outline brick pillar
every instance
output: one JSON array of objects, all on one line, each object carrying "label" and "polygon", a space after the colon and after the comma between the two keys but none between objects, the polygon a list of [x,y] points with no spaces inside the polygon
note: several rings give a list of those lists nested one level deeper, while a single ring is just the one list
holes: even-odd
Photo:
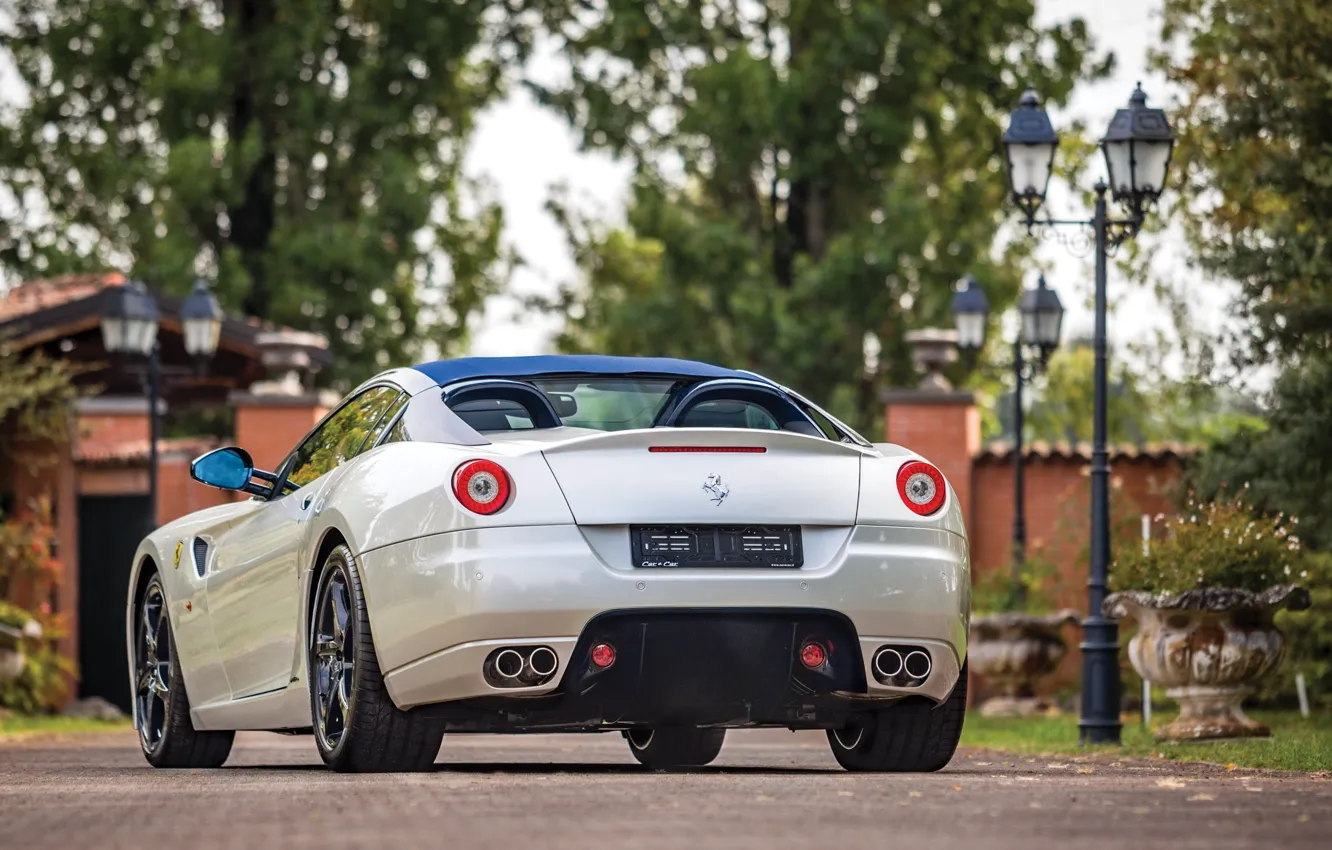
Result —
[{"label": "brick pillar", "polygon": [[274,471],[307,433],[311,430],[336,402],[337,398],[326,392],[268,393],[233,393],[230,402],[235,412],[235,443],[251,454],[257,469]]},{"label": "brick pillar", "polygon": [[951,484],[960,502],[968,528],[972,520],[972,464],[980,449],[980,416],[971,393],[932,388],[890,390],[884,395],[886,440],[920,454],[938,467]]}]

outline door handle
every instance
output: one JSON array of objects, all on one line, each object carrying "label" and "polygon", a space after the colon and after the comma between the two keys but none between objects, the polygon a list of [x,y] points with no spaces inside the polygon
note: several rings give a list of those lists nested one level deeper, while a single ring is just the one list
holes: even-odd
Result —
[{"label": "door handle", "polygon": [[303,499],[301,505],[301,510],[303,511],[308,510],[314,498],[314,494],[307,494]]}]

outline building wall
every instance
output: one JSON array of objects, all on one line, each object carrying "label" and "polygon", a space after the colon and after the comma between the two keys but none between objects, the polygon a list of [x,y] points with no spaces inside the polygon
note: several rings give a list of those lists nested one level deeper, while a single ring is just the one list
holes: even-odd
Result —
[{"label": "building wall", "polygon": [[[1028,455],[1024,468],[1028,555],[1053,560],[1058,570],[1056,592],[1059,604],[1081,610],[1085,608],[1090,532],[1090,463],[1083,458],[1060,456],[1044,457]],[[972,475],[975,518],[969,528],[973,567],[979,573],[994,569],[1007,569],[1011,562],[1013,518],[1014,514],[1012,458],[982,458],[974,465]],[[1162,458],[1124,458],[1111,462],[1111,521],[1125,534],[1137,534],[1141,513],[1171,513],[1182,473],[1181,463],[1175,455]]]}]

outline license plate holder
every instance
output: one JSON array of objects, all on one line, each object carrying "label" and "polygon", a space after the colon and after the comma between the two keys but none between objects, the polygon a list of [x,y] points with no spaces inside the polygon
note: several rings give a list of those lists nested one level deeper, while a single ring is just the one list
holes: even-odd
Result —
[{"label": "license plate holder", "polygon": [[630,525],[632,564],[637,568],[756,568],[797,569],[803,566],[803,550],[800,526],[732,525]]}]

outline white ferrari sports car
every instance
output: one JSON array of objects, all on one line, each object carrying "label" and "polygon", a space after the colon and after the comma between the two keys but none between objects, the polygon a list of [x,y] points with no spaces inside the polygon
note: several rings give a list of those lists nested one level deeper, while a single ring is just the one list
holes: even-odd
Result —
[{"label": "white ferrari sports car", "polygon": [[620,732],[636,760],[657,768],[705,765],[717,756],[728,728],[825,729],[834,757],[850,771],[931,771],[950,761],[963,724],[970,589],[968,544],[957,498],[937,468],[904,447],[867,441],[804,397],[754,373],[674,359],[585,356],[456,359],[387,371],[359,386],[310,432],[275,471],[257,470],[243,448],[222,448],[195,459],[190,473],[203,484],[250,494],[251,498],[197,512],[155,530],[137,549],[130,585],[127,637],[137,727],[147,761],[158,767],[219,767],[228,756],[236,729],[312,734],[324,762],[340,771],[424,770],[435,761],[445,732]]}]

